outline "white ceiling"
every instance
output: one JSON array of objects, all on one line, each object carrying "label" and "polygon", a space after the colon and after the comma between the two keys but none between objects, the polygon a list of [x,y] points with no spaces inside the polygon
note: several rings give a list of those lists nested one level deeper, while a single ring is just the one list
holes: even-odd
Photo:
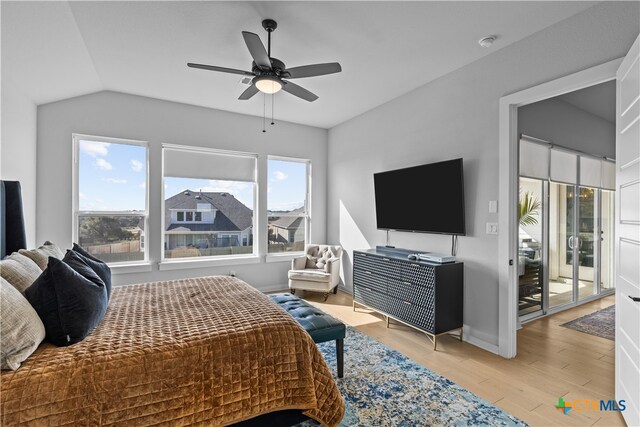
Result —
[{"label": "white ceiling", "polygon": [[[263,18],[274,18],[279,26],[272,38],[272,54],[290,67],[315,63],[339,61],[344,69],[339,74],[296,80],[301,85],[319,95],[317,102],[309,103],[282,92],[275,96],[275,119],[328,128],[351,118],[592,6],[595,2],[568,1],[444,2],[182,2],[143,1],[136,2],[2,2],[2,82],[18,85],[37,105],[101,90],[118,91],[258,116],[262,116],[263,98],[260,94],[248,101],[236,100],[245,87],[238,76],[188,68],[185,63],[194,62],[249,70],[251,59],[241,35],[242,30],[258,33],[266,42],[266,34],[260,25]],[[476,40],[489,34],[499,36],[491,49],[480,49]]]},{"label": "white ceiling", "polygon": [[616,110],[616,82],[614,80],[603,83],[565,94],[558,97],[558,99],[562,100],[574,106],[615,124]]}]

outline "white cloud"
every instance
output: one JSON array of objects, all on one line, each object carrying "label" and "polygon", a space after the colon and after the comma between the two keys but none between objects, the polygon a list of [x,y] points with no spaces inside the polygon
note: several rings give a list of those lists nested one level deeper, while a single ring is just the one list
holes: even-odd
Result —
[{"label": "white cloud", "polygon": [[283,181],[287,179],[288,177],[289,176],[285,173],[281,171],[275,171],[273,174],[274,179],[278,181]]},{"label": "white cloud", "polygon": [[146,188],[146,182],[141,182],[138,186],[139,188],[144,189]]},{"label": "white cloud", "polygon": [[93,198],[89,197],[83,193],[79,192],[79,210],[96,210],[101,211],[114,210],[109,206],[107,205],[103,199],[99,198]]},{"label": "white cloud", "polygon": [[95,158],[99,156],[106,156],[108,153],[108,148],[111,144],[109,143],[93,141],[80,141],[80,151],[83,153]]},{"label": "white cloud", "polygon": [[138,161],[139,160],[132,159],[130,162],[131,169],[136,172],[140,172],[144,166],[142,162]]},{"label": "white cloud", "polygon": [[117,184],[126,184],[127,182],[127,180],[126,179],[108,178],[103,178],[102,180],[108,183]]},{"label": "white cloud", "polygon": [[113,168],[111,164],[111,163],[102,158],[97,158],[94,164],[95,164],[95,166],[102,170],[110,170]]}]

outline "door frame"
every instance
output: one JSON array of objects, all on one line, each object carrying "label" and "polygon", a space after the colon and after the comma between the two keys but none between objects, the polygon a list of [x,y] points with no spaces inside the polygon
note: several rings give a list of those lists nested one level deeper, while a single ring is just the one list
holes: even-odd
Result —
[{"label": "door frame", "polygon": [[519,165],[517,111],[519,107],[605,82],[615,80],[617,70],[624,58],[620,58],[508,95],[501,97],[499,101],[499,198],[502,207],[499,211],[498,221],[500,233],[498,237],[499,326],[498,341],[499,355],[506,358],[512,358],[516,356],[517,349],[516,345],[518,321],[518,308],[517,304],[518,290],[517,262],[518,256],[516,240],[518,233],[517,211],[516,206],[518,198],[518,173]]}]

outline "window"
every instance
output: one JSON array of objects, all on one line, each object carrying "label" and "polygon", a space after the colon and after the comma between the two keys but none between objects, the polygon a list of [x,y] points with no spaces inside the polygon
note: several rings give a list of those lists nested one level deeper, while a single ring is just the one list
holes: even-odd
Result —
[{"label": "window", "polygon": [[256,155],[252,154],[225,152],[201,148],[166,145],[163,147],[164,169],[164,259],[195,258],[254,254],[255,250],[253,245],[254,211],[256,196]]},{"label": "window", "polygon": [[308,160],[295,159],[274,157],[270,156],[268,162],[268,194],[267,198],[268,220],[268,253],[303,251],[309,235],[309,225],[310,219],[309,212],[310,200],[309,179],[311,166]]},{"label": "window", "polygon": [[108,263],[127,263],[144,261],[148,259],[144,241],[147,222],[147,145],[143,142],[79,135],[73,135],[74,152],[74,215],[73,240],[94,256]]}]

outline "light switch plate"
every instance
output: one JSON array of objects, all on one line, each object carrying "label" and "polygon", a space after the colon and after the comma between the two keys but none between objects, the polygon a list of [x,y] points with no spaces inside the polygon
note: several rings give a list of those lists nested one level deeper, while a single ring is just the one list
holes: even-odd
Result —
[{"label": "light switch plate", "polygon": [[498,235],[498,223],[487,222],[486,225],[486,234]]},{"label": "light switch plate", "polygon": [[492,200],[490,201],[489,202],[489,213],[497,213],[497,205],[498,201],[496,200]]}]

